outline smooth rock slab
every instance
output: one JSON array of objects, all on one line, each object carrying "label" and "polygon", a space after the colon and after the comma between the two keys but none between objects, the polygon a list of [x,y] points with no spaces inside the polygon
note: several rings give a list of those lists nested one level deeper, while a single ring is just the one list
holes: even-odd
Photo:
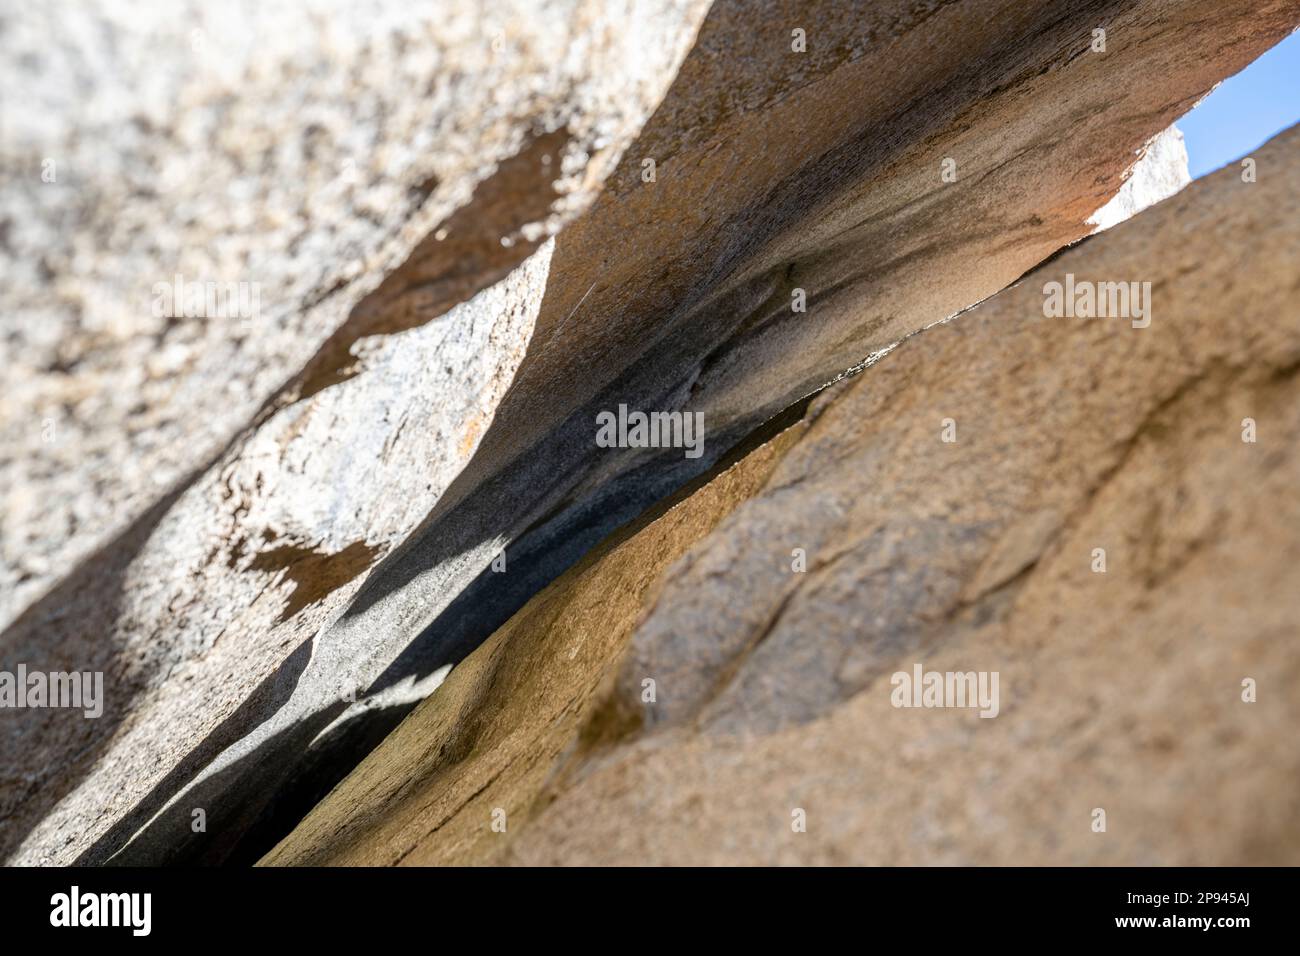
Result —
[{"label": "smooth rock slab", "polygon": [[[642,716],[642,731],[578,767],[507,853],[517,862],[1283,864],[1300,860],[1300,833],[1293,810],[1300,759],[1290,741],[1300,710],[1300,657],[1290,636],[1300,600],[1300,320],[1295,264],[1300,251],[1300,130],[1293,129],[1254,154],[1268,176],[1246,185],[1232,167],[1056,259],[981,307],[909,341],[823,405],[814,429],[782,460],[762,495],[739,509],[674,571],[630,643],[611,698],[614,711]],[[1043,319],[1043,285],[1071,273],[1085,280],[1150,280],[1154,321],[1142,330],[1121,319]],[[919,663],[929,671],[999,671],[1002,709],[994,720],[966,711],[895,709],[890,675]],[[643,708],[634,694],[646,674],[657,677],[661,703]],[[787,557],[793,547],[808,549],[808,572],[792,574]],[[807,811],[807,833],[791,832],[792,807]],[[1258,423],[1258,441],[1243,442],[1244,419]],[[956,442],[941,441],[944,418],[956,422]],[[1259,687],[1256,703],[1242,701],[1247,678]],[[1108,815],[1105,833],[1092,831],[1097,807]],[[1095,572],[1097,548],[1105,549],[1106,573]]]}]

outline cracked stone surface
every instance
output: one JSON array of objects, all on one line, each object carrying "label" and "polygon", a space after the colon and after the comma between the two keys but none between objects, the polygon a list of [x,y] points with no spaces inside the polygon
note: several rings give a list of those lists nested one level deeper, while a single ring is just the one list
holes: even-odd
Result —
[{"label": "cracked stone surface", "polygon": [[[565,806],[604,798],[597,770],[644,746],[728,767],[715,735],[773,739],[847,714],[886,657],[925,640],[968,598],[985,611],[1021,587],[1068,517],[1048,506],[1079,491],[1072,470],[1001,538],[1019,488],[975,478],[1009,449],[988,445],[940,499],[857,481],[789,514],[808,527],[809,583],[829,588],[824,609],[794,581],[754,578],[756,597],[724,589],[718,568],[667,605],[644,596],[673,584],[672,561],[723,540],[802,454],[865,472],[890,467],[845,423],[838,448],[815,437],[855,401],[885,429],[918,391],[897,367],[985,322],[994,305],[963,313],[1071,244],[1172,194],[1135,221],[1167,220],[1190,192],[1173,120],[1300,24],[1298,0],[1085,0],[845,3],[729,0],[553,0],[474,7],[441,0],[416,12],[387,1],[344,13],[312,1],[289,12],[239,4],[137,21],[96,2],[64,33],[39,9],[1,15],[0,58],[16,65],[3,110],[0,335],[9,388],[0,418],[0,664],[104,671],[109,701],[99,722],[52,710],[0,716],[0,859],[21,863],[245,863],[274,846],[414,709],[456,742],[430,764],[391,753],[382,792],[406,807],[390,819],[363,800],[355,817],[327,817],[287,859],[553,859],[564,853],[638,853],[615,839],[564,842]],[[1015,366],[1002,338],[920,363],[932,388],[949,387],[963,414],[989,403],[977,381],[1025,407],[1098,364],[1043,352],[1063,333],[1035,338]],[[531,763],[497,763],[514,731],[479,712],[517,713],[490,693],[499,675],[530,695],[534,673],[515,651],[535,640],[584,666],[556,679],[565,705]],[[594,414],[618,406],[703,413],[706,454],[594,447]],[[616,568],[578,603],[618,622],[590,647],[549,611],[501,639],[499,628],[545,588],[576,564]],[[154,314],[154,283],[185,279],[258,282],[260,313],[250,322]],[[472,780],[540,823],[527,842],[483,843],[461,804]],[[601,668],[625,647],[627,666],[661,668],[673,689],[651,713],[619,709],[644,674]],[[862,655],[848,632],[869,622],[848,592],[862,585],[892,642]],[[776,647],[805,679],[780,707],[764,702],[779,679],[758,667]],[[701,649],[660,621],[683,600],[715,627]],[[826,641],[804,645],[786,635],[786,601],[807,601]],[[1124,222],[1041,267],[1108,248],[1133,227]],[[850,537],[826,523],[874,503],[876,525]],[[266,40],[254,54],[208,42],[238,27]],[[955,522],[959,491],[987,492],[984,513]],[[457,835],[446,847],[427,839],[428,807]],[[657,541],[652,559],[617,557],[636,534]],[[889,352],[834,400],[822,390]],[[836,577],[868,551],[871,579]],[[897,463],[913,492],[941,487]],[[189,826],[196,807],[208,813],[205,834]],[[348,843],[373,824],[384,839]],[[587,553],[623,525],[618,545]]]},{"label": "cracked stone surface", "polygon": [[[1290,636],[1300,594],[1300,284],[1300,127],[1254,152],[1263,176],[1244,184],[1232,166],[1052,260],[982,305],[907,340],[861,375],[820,394],[796,424],[634,533],[616,536],[541,594],[467,661],[265,859],[264,863],[791,864],[1285,864],[1300,858],[1294,784],[1300,761],[1289,737],[1300,714],[1300,657]],[[998,671],[1000,713],[893,707],[891,675],[919,664],[933,671]],[[1150,326],[1136,329],[1129,318],[1045,318],[1045,286],[1069,274],[1079,281],[1150,281]],[[507,812],[507,833],[491,830],[494,809]],[[1096,807],[1107,811],[1106,833],[1090,828]],[[1260,689],[1255,703],[1241,698],[1247,677]],[[807,832],[791,830],[795,809],[806,812]],[[806,552],[806,571],[793,570],[794,549]]]}]

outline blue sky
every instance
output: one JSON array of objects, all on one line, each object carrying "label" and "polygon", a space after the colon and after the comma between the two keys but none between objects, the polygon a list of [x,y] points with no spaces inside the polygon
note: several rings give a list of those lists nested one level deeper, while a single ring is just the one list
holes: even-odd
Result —
[{"label": "blue sky", "polygon": [[1185,136],[1191,176],[1196,179],[1249,153],[1280,131],[1300,121],[1300,33],[1293,33],[1238,74],[1227,79],[1197,107],[1176,123]]}]

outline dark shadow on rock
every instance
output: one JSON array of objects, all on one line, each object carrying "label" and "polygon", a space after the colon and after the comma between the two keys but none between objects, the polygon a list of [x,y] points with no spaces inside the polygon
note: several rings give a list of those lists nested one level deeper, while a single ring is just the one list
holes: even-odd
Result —
[{"label": "dark shadow on rock", "polygon": [[[290,767],[273,757],[282,753],[304,753],[312,738],[345,706],[340,703],[269,737],[261,746],[192,786],[184,797],[164,809],[132,840],[104,862],[114,866],[187,865],[215,865],[225,861],[288,774]],[[203,830],[196,831],[196,810],[203,810]]]},{"label": "dark shadow on rock", "polygon": [[[156,679],[158,668],[121,660],[121,647],[110,638],[121,615],[123,578],[155,529],[180,497],[279,409],[351,376],[350,347],[362,336],[396,333],[432,321],[509,273],[541,244],[521,237],[507,247],[499,240],[546,216],[554,200],[559,155],[570,138],[566,129],[529,135],[519,153],[501,162],[496,172],[478,185],[469,203],[442,222],[378,288],[355,306],[346,321],[318,350],[305,367],[277,389],[229,442],[111,541],[81,563],[0,635],[0,667],[11,670],[23,662],[32,670],[104,671],[106,705],[103,717],[87,721],[76,711],[41,709],[2,717],[23,721],[18,732],[0,736],[0,860],[11,854],[28,832],[85,778],[130,710],[131,702]],[[81,855],[81,862],[100,862],[225,747],[275,713],[293,690],[311,652],[307,641],[262,682],[251,696],[161,781],[140,804]],[[356,576],[373,554],[360,544],[334,576]],[[271,559],[253,562],[252,570],[269,570]],[[306,602],[290,600],[291,610],[297,611]]]},{"label": "dark shadow on rock", "polygon": [[[597,356],[589,367],[590,396],[553,426],[536,429],[537,400],[547,383],[528,382],[537,346],[573,316],[554,288],[567,269],[586,273],[574,235],[615,199],[603,194],[590,212],[558,237],[530,349],[472,458],[417,529],[376,568],[345,613],[356,617],[411,584],[422,572],[464,553],[475,544],[532,524],[627,463],[593,457],[594,415],[624,402],[644,410],[684,409],[707,394],[716,380],[732,373],[736,355],[756,340],[812,321],[790,309],[789,290],[816,268],[819,288],[809,290],[808,307],[848,284],[867,283],[919,251],[901,256],[875,235],[854,237],[852,230],[757,273],[745,268],[792,227],[816,218],[821,208],[952,123],[998,77],[1009,85],[1037,63],[1037,37],[1031,31],[969,63],[921,100],[902,103],[886,121],[869,124],[827,152],[810,156],[750,204],[733,211],[702,239],[687,237],[694,253],[665,261],[661,248],[639,246],[620,217],[608,214],[599,236],[613,245],[609,258],[640,261],[636,273],[646,286],[631,316],[615,312],[603,318],[635,329],[631,346]],[[867,357],[867,347],[854,351],[854,341],[866,341],[876,329],[845,327],[838,353],[819,356],[818,367],[791,372],[781,393],[758,396],[730,421],[705,424],[736,439]],[[667,126],[694,112],[704,91],[693,90],[679,77],[609,180],[625,193],[639,175],[641,158],[669,136]],[[943,217],[932,196],[921,202],[906,202],[886,215],[889,226]],[[1064,35],[1076,30],[1089,16],[1061,4],[1043,13],[1044,29]],[[705,44],[712,24],[734,16],[740,0],[715,4],[700,32]],[[961,203],[957,193],[939,193],[944,202]],[[601,306],[588,302],[579,306],[585,312]],[[536,435],[525,447],[519,436]]]},{"label": "dark shadow on rock", "polygon": [[[264,742],[255,755],[207,779],[111,860],[112,850],[129,839],[179,787],[171,786],[151,798],[77,862],[150,865],[201,864],[253,865],[273,847],[402,721],[419,701],[360,710],[321,733],[345,708],[337,703]],[[609,535],[622,527],[629,535],[804,415],[808,403],[805,399],[702,465],[700,460],[656,458],[598,491],[592,498],[541,521],[506,549],[506,572],[484,569],[365,691],[369,698],[402,682],[426,677],[445,665],[457,665],[538,592]],[[228,732],[218,741],[216,732],[202,745],[203,760],[188,761],[165,781],[183,785],[233,740]],[[184,832],[195,807],[206,807],[212,840]],[[216,817],[212,807],[226,808]]]},{"label": "dark shadow on rock", "polygon": [[[121,647],[108,636],[122,609],[123,577],[164,516],[196,476],[193,472],[117,537],[87,558],[0,634],[0,670],[13,672],[21,662],[30,670],[103,672],[103,715],[90,720],[81,711],[47,708],[2,712],[0,738],[0,861],[11,855],[24,837],[85,778],[130,712],[131,705],[157,672],[157,661],[120,659]],[[13,721],[20,723],[18,732],[11,731]]]},{"label": "dark shadow on rock", "polygon": [[[711,375],[725,373],[731,352],[780,323],[805,321],[788,309],[788,291],[802,264],[784,261],[757,275],[737,274],[756,253],[823,200],[855,181],[865,161],[880,164],[949,121],[987,64],[974,63],[932,96],[933,103],[904,104],[886,129],[870,128],[830,152],[811,156],[750,206],[735,211],[712,231],[697,255],[677,260],[668,279],[659,248],[638,248],[631,239],[615,252],[643,259],[640,274],[657,277],[654,298],[667,306],[667,317],[639,336],[634,350],[608,356],[609,364],[591,368],[592,397],[521,449],[516,428],[533,409],[514,381],[475,454],[420,526],[375,568],[342,617],[357,620],[390,596],[407,593],[426,570],[454,563],[494,537],[508,541],[506,574],[480,569],[434,621],[417,634],[372,684],[370,694],[462,659],[522,605],[607,534],[714,466],[725,450],[774,415],[822,386],[839,367],[791,381],[785,393],[768,396],[728,422],[712,423],[704,457],[684,460],[680,450],[651,454],[613,450],[593,455],[594,414],[626,403],[639,409],[687,409]],[[266,758],[296,766],[239,854],[245,858],[274,841],[355,765],[408,708],[364,711],[317,745],[316,753],[277,751]],[[447,266],[414,265],[441,252],[428,239],[403,276],[385,282],[345,331],[315,359],[288,394],[305,395],[346,376],[346,352],[358,335],[382,331],[395,298],[433,283]],[[652,141],[678,118],[682,102],[700,94],[675,82],[641,138]],[[565,307],[548,281],[538,321],[537,339],[563,323]],[[834,278],[836,284],[870,278],[873,260],[848,247],[843,258],[853,272]],[[641,153],[631,148],[613,176],[615,183],[634,180]],[[571,260],[566,232],[559,237],[552,262],[553,277]],[[845,354],[845,368],[865,356]]]},{"label": "dark shadow on rock", "polygon": [[74,863],[80,866],[101,865],[178,792],[218,755],[242,737],[247,731],[269,719],[290,696],[311,656],[312,640],[304,641],[271,675],[264,679],[248,698],[162,779],[125,815],[80,855]]},{"label": "dark shadow on rock", "polygon": [[[977,95],[993,93],[991,77],[1009,87],[1033,72],[1061,67],[1044,53],[1108,4],[1090,4],[1073,13],[1063,2],[1044,10],[1038,24],[1049,34],[1040,46],[1028,35],[983,51],[922,99],[899,105],[896,115],[863,127],[823,154],[813,155],[760,196],[693,240],[692,254],[665,266],[660,249],[639,247],[632,241],[610,251],[640,259],[638,278],[655,279],[634,315],[625,316],[605,304],[598,318],[633,328],[632,347],[591,353],[590,383],[572,409],[531,421],[540,384],[524,395],[527,358],[473,458],[414,532],[376,567],[339,621],[354,624],[394,595],[404,602],[420,596],[425,571],[446,566],[465,576],[448,605],[407,642],[371,685],[372,694],[461,659],[533,595],[607,534],[714,467],[727,449],[780,411],[799,401],[866,356],[853,350],[871,330],[847,327],[837,331],[837,351],[812,363],[794,350],[777,358],[749,345],[806,318],[789,313],[787,293],[795,278],[816,267],[820,290],[871,281],[902,259],[877,233],[855,234],[856,227],[758,272],[745,265],[824,204],[942,128],[956,121]],[[405,709],[364,713],[308,748],[344,705],[312,700],[297,724],[263,743],[258,752],[200,784],[198,791],[224,805],[221,837],[188,836],[189,821],[167,814],[152,823],[114,862],[206,861],[251,858],[359,761]],[[723,421],[710,421],[705,456],[686,460],[679,449],[650,453],[610,449],[594,454],[595,413],[625,404],[645,410],[689,410],[696,401],[707,402],[716,383],[735,379],[738,353],[800,364],[769,391]],[[390,287],[397,298],[368,298],[368,312],[323,351],[285,396],[292,401],[348,376],[347,354],[356,336],[404,326],[397,299],[428,293],[440,303],[450,262],[416,267]],[[535,341],[560,328],[570,312],[552,292],[568,258],[567,232],[558,239]],[[684,88],[678,79],[642,135],[650,141],[677,120],[684,99],[716,95],[716,90]],[[931,195],[887,211],[888,228],[942,217],[943,205]],[[495,539],[508,542],[506,574],[484,570],[462,560]],[[630,148],[612,182],[625,182],[643,152]],[[925,241],[904,253],[915,258],[947,240],[920,232]],[[318,635],[315,651],[341,652],[331,642],[332,625]],[[210,763],[207,746],[195,762]]]},{"label": "dark shadow on rock", "polygon": [[[638,331],[633,347],[605,355],[590,370],[591,396],[550,427],[530,422],[540,385],[523,388],[535,352],[532,346],[475,455],[418,528],[373,571],[340,620],[359,621],[393,596],[404,602],[439,597],[422,578],[430,569],[451,568],[492,540],[508,541],[506,573],[463,565],[469,580],[372,683],[372,694],[460,661],[535,594],[611,532],[715,468],[724,451],[786,408],[803,407],[811,394],[867,357],[864,343],[875,329],[844,327],[834,351],[790,371],[778,392],[762,395],[723,421],[711,421],[708,454],[697,460],[683,459],[680,451],[652,453],[594,449],[595,413],[626,403],[635,409],[688,410],[736,372],[737,355],[748,355],[755,340],[807,320],[789,310],[789,290],[814,269],[818,278],[809,302],[852,283],[869,283],[882,271],[899,268],[905,257],[934,252],[944,239],[901,253],[851,229],[756,273],[745,268],[790,228],[865,179],[864,168],[878,171],[947,126],[992,84],[1014,85],[1033,73],[1064,64],[1043,65],[1044,48],[1072,33],[1092,14],[1058,5],[1042,14],[1043,46],[1032,30],[983,51],[920,100],[899,104],[895,115],[869,125],[786,174],[771,189],[712,229],[695,254],[665,265],[659,248],[643,248],[614,234],[609,255],[641,259],[636,271],[653,289],[631,317],[599,311],[608,321],[629,321]],[[300,769],[288,777],[275,810],[248,836],[246,859],[268,849],[410,709],[363,712],[314,744],[316,753],[298,758]],[[559,237],[534,339],[534,348],[572,317],[571,299],[555,294],[555,279],[571,268],[583,271],[569,240],[581,222]],[[682,88],[680,76],[637,142],[655,142],[700,92]],[[946,195],[905,202],[885,214],[885,231],[941,214],[943,203],[962,201]],[[646,148],[629,150],[588,219],[597,216],[619,186],[631,182]],[[661,315],[646,323],[650,298]]]}]

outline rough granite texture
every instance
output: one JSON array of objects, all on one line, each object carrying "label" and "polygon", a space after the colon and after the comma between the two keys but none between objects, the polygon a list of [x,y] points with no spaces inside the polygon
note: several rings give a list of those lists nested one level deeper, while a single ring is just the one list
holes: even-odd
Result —
[{"label": "rough granite texture", "polygon": [[[181,12],[87,5],[53,29],[54,8],[30,7],[5,17],[0,58],[16,67],[5,95],[0,321],[7,392],[0,419],[0,480],[4,481],[0,619],[17,618],[0,639],[0,665],[105,671],[106,716],[87,722],[57,711],[4,714],[0,746],[0,858],[69,863],[175,773],[190,773],[280,703],[296,672],[263,686],[294,651],[308,656],[312,634],[356,591],[366,571],[421,520],[472,454],[527,346],[546,282],[553,233],[585,207],[672,79],[707,5],[701,0],[508,2],[487,13],[458,3],[353,5],[194,4]],[[178,273],[188,279],[258,281],[261,312],[247,327],[241,319],[155,318],[150,290]],[[194,54],[189,32],[259,38]],[[40,156],[58,158],[56,182],[42,182]]]},{"label": "rough granite texture", "polygon": [[574,744],[607,689],[600,686],[612,660],[627,642],[658,578],[684,551],[714,528],[735,505],[756,494],[801,427],[795,425],[665,512],[608,539],[541,593],[448,675],[440,687],[263,862],[271,864],[430,865],[484,859],[498,848],[496,833],[480,824],[498,806],[508,810],[508,831],[525,823],[530,803]]},{"label": "rough granite texture", "polygon": [[[254,0],[127,5],[93,0],[68,4],[22,4],[0,14],[0,61],[6,65],[0,124],[0,348],[6,392],[0,411],[0,626],[6,623],[171,489],[205,466],[348,318],[351,308],[406,259],[419,241],[471,201],[477,187],[538,134],[563,131],[547,171],[556,196],[494,239],[537,240],[584,208],[660,97],[692,41],[707,0],[496,0],[487,8],[455,2],[267,3]],[[199,316],[155,308],[155,284],[184,281],[257,283],[257,315]]]},{"label": "rough granite texture", "polygon": [[[1234,166],[1055,258],[990,300],[901,344],[860,376],[825,391],[796,426],[642,529],[571,570],[479,649],[266,858],[264,863],[793,864],[1295,864],[1300,858],[1300,756],[1291,739],[1300,714],[1300,652],[1291,638],[1300,592],[1300,126],[1256,151],[1259,182],[1244,184]],[[890,675],[919,663],[933,671],[998,671],[1000,713],[892,707]],[[1045,284],[1080,281],[1150,281],[1150,327],[1134,328],[1129,318],[1045,318]],[[1257,682],[1257,702],[1242,700],[1244,678]],[[806,550],[806,572],[792,570],[793,549]],[[506,832],[492,830],[494,809],[506,810]],[[791,829],[795,809],[806,812],[807,832]],[[1108,815],[1105,833],[1091,828],[1097,807]],[[1242,441],[1245,418],[1254,420],[1257,442]],[[656,702],[643,701],[645,679],[656,680]],[[1106,549],[1106,572],[1096,572],[1094,548]]]},{"label": "rough granite texture", "polygon": [[[105,670],[110,709],[99,722],[23,713],[0,739],[0,857],[19,862],[147,863],[245,861],[266,851],[500,624],[613,530],[716,467],[741,439],[905,337],[986,298],[1095,226],[1088,219],[1126,188],[1134,209],[1178,177],[1137,188],[1165,129],[1223,77],[1243,67],[1300,22],[1300,0],[1225,5],[1217,0],[978,0],[968,3],[713,2],[566,3],[494,5],[491,13],[390,13],[414,33],[382,40],[309,7],[279,76],[258,80],[265,64],[218,58],[220,69],[185,80],[204,61],[187,48],[161,91],[220,89],[213,112],[185,100],[120,151],[126,157],[182,156],[195,198],[145,191],[68,213],[113,235],[139,211],[178,230],[186,256],[234,242],[237,279],[275,262],[261,298],[290,316],[283,348],[206,320],[179,324],[216,337],[147,400],[140,440],[123,440],[139,410],[104,370],[138,369],[158,352],[148,330],[104,347],[75,345],[86,322],[61,318],[76,362],[50,361],[33,333],[3,331],[27,382],[0,445],[0,475],[21,489],[2,541],[49,540],[56,562],[20,571],[0,664]],[[149,246],[152,228],[72,252],[71,265],[11,282],[18,309],[52,308],[51,283],[93,277],[105,302],[126,301],[117,284],[208,268]],[[704,413],[705,455],[594,448],[594,414],[622,403]],[[317,236],[310,209],[329,180],[296,183],[303,162],[285,129],[309,133],[317,96],[344,111],[322,168],[365,158],[362,190],[327,208]],[[269,184],[306,198],[307,269],[286,266],[284,237],[266,225],[175,215],[204,205],[277,209]],[[85,375],[93,424],[30,455],[46,388]],[[203,133],[164,150],[192,116],[237,138],[272,115],[276,144],[253,147],[254,172],[231,173]],[[28,117],[16,136],[25,164],[15,193],[38,225],[48,206],[32,157],[67,138]],[[86,493],[105,535],[69,531]],[[118,461],[142,462],[159,481],[149,491]],[[151,103],[146,68],[111,67],[137,84]],[[408,118],[367,138],[369,116]],[[24,263],[33,241],[0,231]],[[85,232],[55,223],[58,248]],[[77,110],[54,101],[44,110],[60,121]],[[1108,31],[1104,53],[1089,48],[1096,28]],[[207,812],[206,833],[190,828],[195,808]],[[26,50],[39,29],[8,33]],[[806,292],[808,312],[791,311],[794,290]],[[806,32],[807,52],[791,50],[793,30]],[[135,55],[140,38],[111,48]],[[504,548],[508,571],[489,569]]]}]

